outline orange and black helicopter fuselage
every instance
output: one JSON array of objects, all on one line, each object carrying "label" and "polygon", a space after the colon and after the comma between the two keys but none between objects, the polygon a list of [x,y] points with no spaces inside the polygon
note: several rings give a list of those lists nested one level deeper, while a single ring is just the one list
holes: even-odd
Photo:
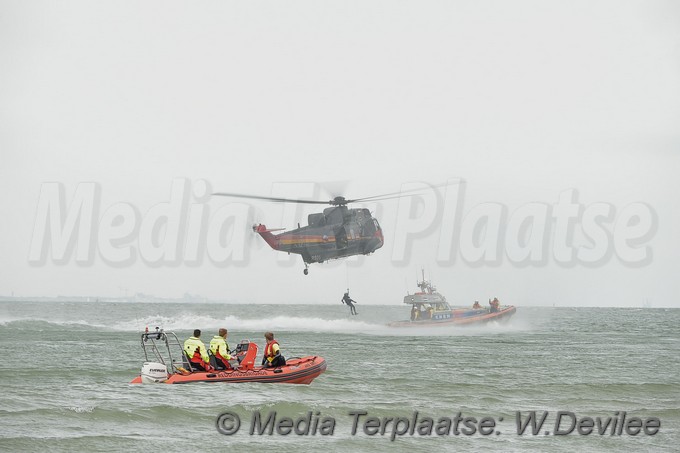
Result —
[{"label": "orange and black helicopter fuselage", "polygon": [[350,209],[342,205],[327,208],[321,213],[316,213],[308,215],[308,225],[278,234],[271,233],[278,230],[269,230],[262,224],[252,227],[274,250],[301,255],[305,264],[305,274],[307,274],[307,265],[313,263],[321,263],[329,260],[357,255],[366,255],[372,253],[383,246],[384,242],[383,234],[378,222],[371,214],[369,210],[364,208]]},{"label": "orange and black helicopter fuselage", "polygon": [[322,212],[309,214],[307,225],[277,234],[273,233],[284,229],[269,229],[263,224],[253,226],[253,230],[258,233],[274,250],[301,255],[305,264],[304,274],[308,275],[308,265],[312,263],[322,263],[329,260],[358,255],[369,255],[384,245],[384,235],[377,220],[367,208],[348,208],[347,204],[365,201],[378,201],[416,195],[407,193],[414,191],[392,193],[362,198],[348,199],[339,195],[328,201],[282,198],[230,193],[214,193],[213,195],[268,201],[272,202],[331,205]]}]

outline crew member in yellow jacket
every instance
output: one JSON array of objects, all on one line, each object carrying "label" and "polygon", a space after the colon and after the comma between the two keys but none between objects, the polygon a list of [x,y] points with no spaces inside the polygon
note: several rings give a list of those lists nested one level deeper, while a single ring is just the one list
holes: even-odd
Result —
[{"label": "crew member in yellow jacket", "polygon": [[217,366],[227,369],[232,368],[229,362],[232,358],[229,352],[230,350],[227,342],[226,341],[228,335],[228,331],[224,328],[220,328],[217,335],[212,338],[210,342],[210,350],[213,356],[215,357]]},{"label": "crew member in yellow jacket", "polygon": [[213,370],[209,362],[210,360],[204,344],[200,339],[201,332],[198,328],[194,330],[194,335],[184,342],[184,350],[191,364],[192,368],[199,371],[208,371]]}]

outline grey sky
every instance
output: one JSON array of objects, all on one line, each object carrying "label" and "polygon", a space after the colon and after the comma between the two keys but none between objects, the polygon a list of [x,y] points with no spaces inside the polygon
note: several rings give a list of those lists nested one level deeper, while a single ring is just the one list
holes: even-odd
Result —
[{"label": "grey sky", "polygon": [[[30,2],[0,0],[0,200],[3,216],[0,243],[0,295],[121,295],[120,287],[171,298],[190,291],[214,298],[259,302],[337,302],[348,281],[357,300],[375,303],[399,303],[407,286],[413,292],[416,272],[423,265],[450,300],[464,302],[491,297],[522,305],[641,305],[646,298],[655,306],[677,306],[680,215],[678,211],[680,148],[680,4],[672,1],[533,2],[257,2]],[[252,235],[248,265],[217,267],[208,260],[197,266],[150,266],[139,260],[125,267],[112,267],[97,259],[90,265],[29,265],[28,258],[41,183],[63,182],[68,200],[82,181],[99,183],[102,209],[118,202],[131,203],[144,215],[153,205],[168,201],[173,178],[208,181],[214,190],[269,195],[274,183],[348,181],[346,196],[365,196],[398,190],[403,183],[461,178],[467,181],[464,211],[484,202],[503,203],[510,212],[530,202],[556,203],[561,192],[574,187],[583,206],[598,202],[611,203],[618,213],[630,203],[645,202],[657,214],[655,233],[646,245],[653,249],[653,260],[642,267],[626,267],[615,257],[596,266],[562,266],[549,259],[544,265],[521,267],[504,260],[498,265],[470,266],[459,258],[451,267],[437,265],[437,235],[418,240],[408,263],[398,266],[391,258],[398,202],[385,203],[377,210],[388,242],[358,267],[343,262],[313,266],[305,278],[300,258],[289,268],[277,264],[278,254]],[[284,207],[256,203],[257,220],[279,228]],[[222,199],[208,202],[214,211],[230,201]]]}]

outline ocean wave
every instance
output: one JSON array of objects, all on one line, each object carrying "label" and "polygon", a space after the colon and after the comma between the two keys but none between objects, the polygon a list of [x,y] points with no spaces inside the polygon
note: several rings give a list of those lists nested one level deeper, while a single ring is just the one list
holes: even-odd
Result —
[{"label": "ocean wave", "polygon": [[16,328],[20,330],[33,329],[45,329],[50,326],[89,329],[101,329],[125,332],[139,332],[147,328],[152,332],[156,327],[171,331],[185,331],[197,328],[214,330],[223,327],[245,331],[261,332],[266,331],[336,333],[380,335],[387,336],[460,336],[498,334],[524,329],[516,324],[501,324],[493,322],[478,326],[458,326],[450,325],[429,327],[423,326],[405,328],[391,327],[385,324],[351,319],[329,319],[318,317],[292,316],[281,315],[267,318],[248,318],[231,315],[220,317],[194,313],[184,313],[171,316],[157,314],[105,324],[82,319],[76,320],[65,320],[45,319],[41,317],[11,318],[0,319],[0,326]]},{"label": "ocean wave", "polygon": [[91,413],[95,410],[95,406],[72,406],[67,408],[67,409],[76,413]]},{"label": "ocean wave", "polygon": [[387,326],[368,322],[343,319],[325,319],[316,317],[277,316],[264,319],[240,318],[231,314],[222,318],[189,313],[173,316],[152,315],[139,318],[116,322],[108,325],[81,319],[77,320],[63,320],[45,319],[41,317],[4,318],[0,320],[0,326],[9,327],[34,329],[49,326],[61,326],[90,328],[129,332],[139,332],[147,327],[152,331],[157,327],[167,330],[190,330],[198,326],[203,329],[215,329],[226,326],[237,326],[238,330],[255,331],[273,330],[287,331],[334,332],[355,333],[378,330]]},{"label": "ocean wave", "polygon": [[0,319],[0,326],[6,327],[10,327],[38,329],[42,327],[50,325],[59,326],[94,328],[98,329],[107,327],[106,325],[94,323],[83,319],[77,320],[50,320],[37,317],[23,317],[21,318],[8,318]]},{"label": "ocean wave", "polygon": [[157,327],[167,330],[188,330],[198,326],[203,329],[215,329],[233,326],[239,330],[254,331],[263,331],[267,330],[288,331],[331,332],[356,333],[379,330],[387,326],[367,322],[342,319],[325,319],[316,317],[277,316],[264,319],[241,318],[231,315],[221,318],[203,315],[183,314],[171,317],[163,316],[148,316],[140,319],[116,323],[111,328],[122,331],[139,331],[141,326],[147,327],[151,330]]},{"label": "ocean wave", "polygon": [[277,316],[263,319],[243,318],[231,315],[220,318],[204,315],[185,314],[172,317],[162,316],[149,316],[135,320],[116,323],[111,328],[122,331],[140,331],[143,325],[151,330],[157,327],[167,330],[189,330],[197,327],[203,329],[217,329],[223,327],[237,329],[241,331],[253,331],[258,332],[270,330],[288,332],[307,332],[361,334],[389,336],[444,336],[501,334],[518,330],[517,326],[493,322],[477,326],[444,326],[405,328],[392,327],[385,324],[349,319],[326,319],[318,317],[290,316]]}]

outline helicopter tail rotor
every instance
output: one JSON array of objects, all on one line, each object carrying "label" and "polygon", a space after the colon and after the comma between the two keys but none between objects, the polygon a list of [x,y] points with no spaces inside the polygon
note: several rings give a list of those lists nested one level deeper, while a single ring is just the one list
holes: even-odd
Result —
[{"label": "helicopter tail rotor", "polygon": [[266,226],[262,224],[259,224],[255,225],[255,223],[252,227],[253,231],[259,233],[273,232],[278,231],[282,231],[286,229],[284,228],[280,228],[270,229],[266,228]]}]

